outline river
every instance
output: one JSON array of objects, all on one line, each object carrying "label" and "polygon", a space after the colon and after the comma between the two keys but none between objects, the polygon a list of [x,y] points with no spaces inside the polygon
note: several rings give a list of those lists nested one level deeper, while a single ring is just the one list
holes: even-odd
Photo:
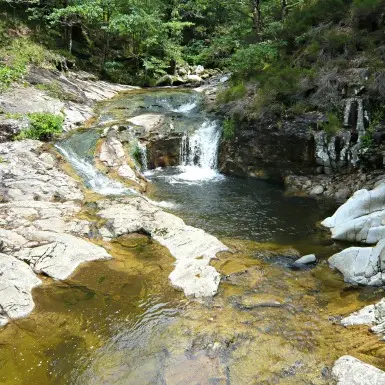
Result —
[{"label": "river", "polygon": [[[222,176],[216,169],[216,160],[221,134],[221,123],[204,110],[201,96],[191,91],[166,91],[126,93],[99,106],[98,113],[100,124],[117,118],[121,121],[141,113],[163,113],[172,116],[175,129],[183,134],[180,166],[166,169],[143,170],[151,185],[148,198],[157,201],[162,201],[169,211],[181,217],[189,224],[203,229],[220,238],[232,250],[220,255],[213,265],[223,276],[218,295],[212,299],[196,301],[188,299],[169,285],[168,276],[173,268],[173,259],[165,248],[143,235],[128,236],[106,245],[114,260],[85,264],[66,282],[55,282],[46,277],[44,284],[34,290],[36,309],[29,317],[13,322],[0,332],[0,383],[14,385],[41,385],[62,384],[171,385],[332,384],[330,369],[334,360],[345,354],[351,354],[384,369],[383,348],[375,336],[368,336],[366,327],[344,329],[332,322],[334,317],[346,314],[376,300],[381,294],[376,289],[351,287],[345,284],[341,276],[328,267],[325,259],[339,249],[316,224],[335,209],[334,203],[304,198],[286,196],[283,187],[263,181]],[[93,154],[101,130],[91,129],[77,132],[58,144],[58,148],[67,158],[88,189],[102,195],[131,195],[137,193],[98,171],[93,163]],[[292,264],[296,251],[303,253],[315,252],[320,261],[317,265],[302,269],[293,269]]]}]

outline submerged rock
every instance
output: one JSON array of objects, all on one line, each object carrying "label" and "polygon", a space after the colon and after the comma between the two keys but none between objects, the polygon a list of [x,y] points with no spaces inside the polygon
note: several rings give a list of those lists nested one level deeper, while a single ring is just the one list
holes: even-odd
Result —
[{"label": "submerged rock", "polygon": [[332,374],[336,381],[337,381],[337,385],[385,385],[385,372],[382,371],[371,365],[365,363],[351,356],[343,356],[336,361],[334,365],[332,370]]},{"label": "submerged rock", "polygon": [[98,215],[107,220],[107,224],[100,231],[107,240],[132,232],[146,232],[162,245],[168,248],[170,252],[176,260],[174,271],[169,276],[171,284],[175,287],[184,291],[186,296],[201,297],[212,296],[216,294],[220,280],[220,275],[210,264],[210,260],[216,257],[217,252],[229,250],[226,246],[213,236],[206,233],[202,230],[187,225],[179,218],[162,210],[146,201],[143,197],[123,198],[116,201],[98,201],[99,210]]}]

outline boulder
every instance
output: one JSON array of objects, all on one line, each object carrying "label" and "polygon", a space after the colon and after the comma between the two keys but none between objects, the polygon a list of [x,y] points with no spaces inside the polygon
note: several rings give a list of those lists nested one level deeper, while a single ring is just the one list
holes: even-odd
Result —
[{"label": "boulder", "polygon": [[315,255],[314,254],[310,254],[302,257],[298,259],[294,262],[294,266],[298,266],[310,264],[315,263],[317,260]]},{"label": "boulder", "polygon": [[317,186],[316,186],[310,191],[310,195],[320,195],[324,193],[324,187],[320,185]]},{"label": "boulder", "polygon": [[344,276],[345,281],[353,284],[357,284],[375,286],[380,286],[384,285],[385,259],[385,238],[374,247],[350,247],[332,256],[329,260],[330,266],[340,271]]},{"label": "boulder", "polygon": [[385,237],[385,185],[381,185],[370,191],[365,189],[357,191],[346,203],[339,208],[333,216],[326,219],[322,222],[322,225],[331,229],[333,239],[338,240],[354,242],[359,242],[369,244],[374,244]]},{"label": "boulder", "polygon": [[188,83],[196,85],[203,83],[203,79],[198,75],[188,75],[186,78]]},{"label": "boulder", "polygon": [[332,371],[332,375],[337,382],[337,385],[385,385],[385,372],[384,372],[373,366],[365,363],[351,356],[343,356],[337,360],[334,364]]}]

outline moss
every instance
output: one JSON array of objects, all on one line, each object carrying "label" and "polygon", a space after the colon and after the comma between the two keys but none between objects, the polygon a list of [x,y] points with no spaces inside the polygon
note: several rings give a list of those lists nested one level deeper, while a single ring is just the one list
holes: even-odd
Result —
[{"label": "moss", "polygon": [[68,92],[67,92],[61,87],[59,83],[54,81],[55,82],[40,84],[36,85],[36,88],[47,92],[47,94],[53,98],[58,99],[64,101],[68,101],[79,102],[79,98],[75,94]]}]

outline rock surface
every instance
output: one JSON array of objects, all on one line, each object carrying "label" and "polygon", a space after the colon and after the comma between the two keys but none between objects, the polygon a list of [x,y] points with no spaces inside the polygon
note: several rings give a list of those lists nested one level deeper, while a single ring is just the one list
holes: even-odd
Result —
[{"label": "rock surface", "polygon": [[341,324],[346,327],[350,326],[359,325],[367,325],[371,327],[370,329],[373,333],[385,335],[385,299],[383,299],[376,304],[367,306],[364,308],[346,317],[341,320]]},{"label": "rock surface", "polygon": [[344,276],[345,281],[353,284],[357,284],[375,286],[381,286],[385,284],[385,238],[374,247],[351,247],[346,249],[341,252],[334,255],[329,259],[330,266],[340,271]]},{"label": "rock surface", "polygon": [[102,248],[86,241],[78,236],[85,237],[90,231],[90,223],[73,217],[82,210],[80,204],[84,197],[78,183],[59,169],[55,157],[48,153],[42,152],[42,142],[28,140],[24,141],[0,144],[0,155],[3,161],[0,165],[1,191],[0,216],[0,261],[2,294],[0,299],[1,313],[1,324],[5,324],[8,319],[15,319],[26,315],[33,310],[34,305],[31,290],[41,282],[34,273],[39,274],[43,273],[57,279],[66,279],[82,263],[87,261],[110,258],[109,254]]},{"label": "rock surface", "polygon": [[186,296],[205,297],[216,294],[220,280],[220,274],[210,265],[210,260],[216,257],[217,252],[228,250],[226,246],[217,239],[201,230],[187,225],[179,218],[163,211],[151,204],[141,197],[134,198],[122,198],[116,201],[98,201],[99,210],[98,214],[107,221],[106,225],[100,230],[105,239],[109,239],[133,232],[146,232],[162,245],[167,247],[176,260],[175,267],[169,278],[173,286],[184,291]]},{"label": "rock surface", "polygon": [[339,208],[333,216],[326,219],[322,222],[322,225],[331,229],[333,239],[339,240],[372,244],[376,243],[385,237],[385,185],[382,184],[370,191],[366,190],[359,190],[343,205]]},{"label": "rock surface", "polygon": [[337,380],[337,385],[385,385],[385,372],[382,371],[351,356],[343,356],[336,361],[333,367],[332,372],[333,377]]},{"label": "rock surface", "polygon": [[294,266],[298,266],[310,264],[315,263],[317,260],[315,255],[314,254],[310,254],[302,257],[298,259],[294,262]]},{"label": "rock surface", "polygon": [[[76,72],[69,71],[65,75],[59,71],[32,67],[26,79],[30,84],[26,86],[15,86],[10,90],[5,92],[0,95],[0,105],[5,118],[0,118],[0,127],[8,128],[0,135],[0,142],[9,140],[26,125],[24,117],[29,113],[40,112],[47,112],[64,116],[64,122],[63,126],[64,130],[68,131],[78,127],[93,116],[93,106],[95,102],[107,99],[114,96],[119,92],[138,88],[122,85],[113,84],[98,80],[93,76],[82,71]],[[7,114],[11,114],[21,117],[15,122],[11,122],[6,118]]]}]

